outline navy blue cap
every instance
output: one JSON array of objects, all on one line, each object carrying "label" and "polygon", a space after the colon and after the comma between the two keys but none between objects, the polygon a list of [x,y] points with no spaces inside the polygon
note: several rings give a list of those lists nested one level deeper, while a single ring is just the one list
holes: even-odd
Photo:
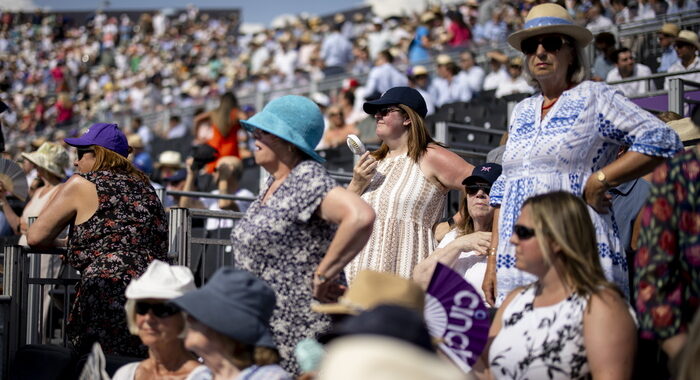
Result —
[{"label": "navy blue cap", "polygon": [[472,172],[472,175],[464,179],[462,183],[464,185],[469,185],[473,184],[478,181],[484,181],[491,185],[498,179],[502,172],[502,166],[498,164],[494,163],[485,163],[475,167]]},{"label": "navy blue cap", "polygon": [[89,127],[86,133],[77,138],[65,138],[64,141],[71,146],[79,147],[95,145],[103,147],[119,154],[124,157],[128,157],[129,153],[129,147],[126,136],[124,134],[119,128],[117,124],[105,123],[96,123]]},{"label": "navy blue cap", "polygon": [[424,119],[427,113],[427,107],[423,96],[415,89],[408,87],[395,87],[386,91],[379,99],[371,101],[365,102],[363,106],[363,110],[370,115],[374,115],[379,110],[388,105],[402,104],[408,106]]},{"label": "navy blue cap", "polygon": [[178,170],[169,176],[164,178],[163,177],[163,181],[168,182],[179,182],[185,180],[187,176],[187,172],[184,168]]}]

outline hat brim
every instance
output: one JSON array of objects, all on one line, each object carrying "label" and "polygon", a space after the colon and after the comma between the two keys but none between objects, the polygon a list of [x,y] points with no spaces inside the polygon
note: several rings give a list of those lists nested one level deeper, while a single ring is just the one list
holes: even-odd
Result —
[{"label": "hat brim", "polygon": [[69,145],[76,147],[81,147],[95,145],[93,142],[87,140],[82,137],[77,137],[79,138],[65,138],[63,141]]},{"label": "hat brim", "polygon": [[479,181],[482,181],[491,185],[493,184],[488,180],[480,176],[476,175],[473,175],[466,178],[462,181],[462,184],[466,186],[471,185]]},{"label": "hat brim", "polygon": [[681,42],[686,43],[692,45],[696,47],[696,49],[700,50],[700,42],[695,42],[691,40],[684,38],[680,37],[676,37],[675,40],[675,42]]},{"label": "hat brim", "polygon": [[21,153],[22,157],[26,159],[36,166],[40,167],[45,170],[59,178],[63,178],[65,175],[65,171],[57,172],[55,169],[57,168],[51,168],[47,167],[44,163],[40,163],[39,157],[42,157],[40,153],[34,152],[27,153]]},{"label": "hat brim", "polygon": [[593,34],[586,28],[575,25],[563,25],[549,25],[533,27],[515,32],[508,36],[507,41],[514,49],[522,52],[521,45],[522,41],[528,38],[544,34],[560,34],[568,36],[572,38],[576,41],[577,47],[582,48],[588,45],[593,39]]},{"label": "hat brim", "polygon": [[[246,313],[240,308],[226,307],[231,304],[216,293],[211,291],[207,288],[200,288],[189,292],[171,301],[180,308],[206,326],[218,332],[241,342],[259,347],[277,348],[269,328],[256,317]],[[256,342],[248,339],[252,336],[257,336]]]},{"label": "hat brim", "polygon": [[[292,144],[316,161],[322,163],[326,160],[318,154],[314,149],[315,147],[302,146],[293,140],[293,136],[287,135],[281,131],[275,130],[274,126],[278,126],[286,130],[291,131],[291,128],[286,127],[286,123],[271,113],[263,111],[254,115],[254,116],[247,120],[240,120],[243,127],[250,132],[252,132],[256,129],[260,129],[264,131],[272,134]],[[303,140],[300,136],[299,140]]]}]

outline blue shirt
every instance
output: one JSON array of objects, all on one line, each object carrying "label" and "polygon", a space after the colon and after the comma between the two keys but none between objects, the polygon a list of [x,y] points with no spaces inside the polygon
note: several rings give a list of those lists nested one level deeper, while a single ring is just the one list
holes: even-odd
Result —
[{"label": "blue shirt", "polygon": [[672,46],[668,46],[663,52],[660,58],[660,65],[657,70],[657,72],[667,72],[670,67],[679,60],[675,50]]},{"label": "blue shirt", "polygon": [[327,66],[344,66],[352,60],[352,45],[348,39],[338,32],[334,32],[326,37],[322,43],[321,52],[321,56]]}]

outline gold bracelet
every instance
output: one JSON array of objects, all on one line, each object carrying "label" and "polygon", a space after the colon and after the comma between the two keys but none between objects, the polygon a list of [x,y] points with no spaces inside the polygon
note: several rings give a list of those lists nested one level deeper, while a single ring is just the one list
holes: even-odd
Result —
[{"label": "gold bracelet", "polygon": [[497,247],[492,247],[490,248],[489,248],[488,252],[488,256],[495,256],[497,252]]}]

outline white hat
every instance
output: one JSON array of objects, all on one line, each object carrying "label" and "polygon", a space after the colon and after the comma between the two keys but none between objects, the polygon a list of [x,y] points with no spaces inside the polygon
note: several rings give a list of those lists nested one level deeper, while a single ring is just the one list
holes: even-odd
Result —
[{"label": "white hat", "polygon": [[330,104],[330,98],[326,95],[320,92],[315,92],[310,95],[311,100],[313,101],[320,106],[324,107],[328,107]]},{"label": "white hat", "polygon": [[435,354],[398,339],[366,335],[355,335],[336,339],[328,347],[328,351],[321,365],[317,379],[322,380],[353,380],[357,379],[370,380],[421,380],[425,379],[440,380],[462,380],[470,378],[446,360],[440,358]]},{"label": "white hat", "polygon": [[167,150],[167,151],[162,152],[159,156],[158,162],[158,166],[166,166],[180,168],[184,167],[181,154],[179,152]]},{"label": "white hat", "polygon": [[187,266],[171,265],[158,260],[154,260],[140,277],[132,280],[126,289],[126,295],[127,299],[145,299],[149,298],[158,299],[172,299],[183,295],[189,291],[196,289],[192,272]]},{"label": "white hat", "polygon": [[700,50],[700,44],[698,36],[695,32],[688,30],[681,30],[678,34],[676,38],[676,42],[684,42],[693,45],[695,48]]}]

